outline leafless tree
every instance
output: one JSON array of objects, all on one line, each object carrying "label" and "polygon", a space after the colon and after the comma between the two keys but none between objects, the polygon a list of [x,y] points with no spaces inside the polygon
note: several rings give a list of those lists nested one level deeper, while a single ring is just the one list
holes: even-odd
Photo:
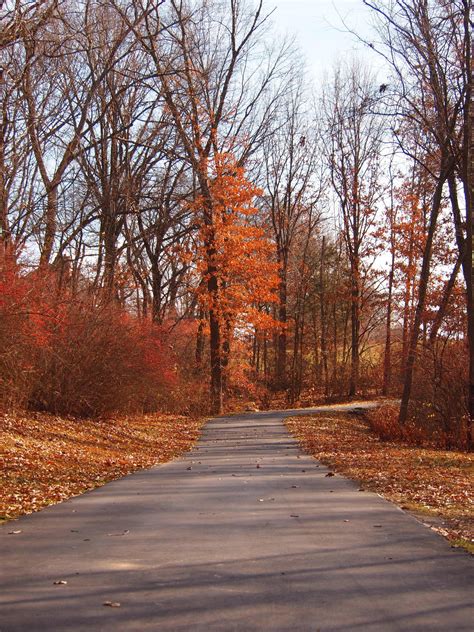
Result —
[{"label": "leafless tree", "polygon": [[327,150],[332,184],[339,202],[344,239],[350,264],[351,306],[351,368],[349,390],[351,396],[357,393],[359,376],[362,308],[368,277],[368,267],[373,259],[373,243],[371,236],[376,220],[377,205],[381,194],[380,183],[382,144],[384,132],[384,121],[376,112],[377,93],[372,76],[355,61],[351,66],[345,68],[339,67],[335,70],[331,86],[327,88],[322,101],[327,127]]},{"label": "leafless tree", "polygon": [[263,207],[270,219],[280,275],[278,317],[281,327],[277,340],[275,381],[278,388],[285,388],[287,383],[288,293],[288,278],[290,259],[294,255],[293,248],[298,243],[297,249],[308,242],[321,218],[321,211],[318,204],[322,196],[325,182],[325,174],[321,172],[322,162],[320,158],[321,146],[313,116],[309,116],[309,102],[304,93],[302,76],[292,78],[291,90],[287,100],[283,102],[274,129],[262,147],[264,170],[262,181],[264,190]]}]

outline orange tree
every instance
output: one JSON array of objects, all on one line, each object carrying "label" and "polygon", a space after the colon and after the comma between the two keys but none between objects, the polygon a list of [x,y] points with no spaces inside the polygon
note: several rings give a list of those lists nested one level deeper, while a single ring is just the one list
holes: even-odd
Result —
[{"label": "orange tree", "polygon": [[[217,384],[213,372],[218,371],[223,374],[217,391],[211,393],[213,413],[222,409],[222,398],[227,382],[227,373],[232,343],[236,332],[242,334],[253,326],[261,332],[272,329],[276,324],[273,318],[259,309],[261,305],[275,302],[279,282],[278,267],[274,260],[274,246],[265,235],[264,228],[257,225],[256,218],[257,210],[253,204],[254,198],[261,193],[245,176],[244,171],[230,154],[216,154],[208,167],[210,172],[208,196],[198,195],[192,204],[198,227],[196,266],[200,281],[197,286],[198,299],[204,311],[213,316],[209,323],[211,351],[217,351],[216,357],[211,357],[211,384]],[[218,327],[212,330],[213,321],[217,321]]]}]

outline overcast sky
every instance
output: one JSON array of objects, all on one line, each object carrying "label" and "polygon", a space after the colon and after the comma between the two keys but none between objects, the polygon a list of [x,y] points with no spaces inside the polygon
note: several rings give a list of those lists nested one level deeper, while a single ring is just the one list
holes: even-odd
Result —
[{"label": "overcast sky", "polygon": [[356,37],[347,31],[344,24],[370,39],[373,32],[371,28],[371,13],[361,0],[266,0],[267,11],[274,8],[273,21],[277,30],[295,36],[297,44],[306,60],[310,72],[318,79],[331,68],[335,60],[357,55],[379,71],[382,65],[380,57],[358,41]]}]

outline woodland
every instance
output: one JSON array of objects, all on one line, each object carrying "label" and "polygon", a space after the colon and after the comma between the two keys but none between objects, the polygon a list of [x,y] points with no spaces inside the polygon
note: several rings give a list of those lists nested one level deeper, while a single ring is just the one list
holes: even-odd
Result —
[{"label": "woodland", "polygon": [[385,83],[358,58],[337,62],[319,86],[309,79],[294,41],[274,37],[271,2],[236,0],[6,0],[0,7],[0,409],[95,420],[121,415],[162,413],[195,417],[243,408],[297,407],[350,399],[383,397],[401,403],[381,408],[373,421],[382,437],[470,452],[474,445],[473,191],[474,187],[473,20],[471,0],[361,0],[372,10],[374,37],[363,44],[379,53],[389,73]]}]

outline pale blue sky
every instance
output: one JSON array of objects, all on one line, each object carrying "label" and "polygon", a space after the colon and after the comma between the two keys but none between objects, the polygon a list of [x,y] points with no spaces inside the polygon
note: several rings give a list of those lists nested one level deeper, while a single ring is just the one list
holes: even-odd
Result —
[{"label": "pale blue sky", "polygon": [[361,0],[265,0],[267,10],[276,9],[273,14],[273,21],[278,31],[296,36],[296,42],[306,60],[309,70],[317,79],[330,69],[335,60],[351,56],[355,53],[376,69],[381,69],[382,63],[380,57],[359,42],[355,36],[346,31],[343,22],[350,28],[360,33],[363,37],[371,38],[371,13]]}]

